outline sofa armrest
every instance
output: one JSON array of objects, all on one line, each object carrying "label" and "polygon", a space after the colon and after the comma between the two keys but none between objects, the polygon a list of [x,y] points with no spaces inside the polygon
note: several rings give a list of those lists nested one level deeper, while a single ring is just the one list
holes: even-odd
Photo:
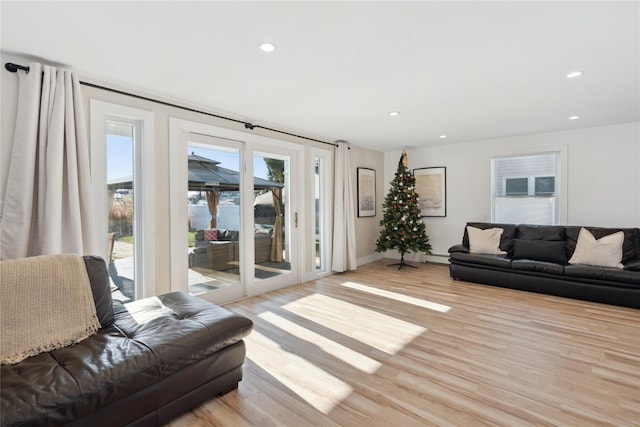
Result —
[{"label": "sofa armrest", "polygon": [[465,246],[462,244],[458,244],[449,248],[448,252],[450,253],[459,252],[465,253],[469,253],[469,248]]}]

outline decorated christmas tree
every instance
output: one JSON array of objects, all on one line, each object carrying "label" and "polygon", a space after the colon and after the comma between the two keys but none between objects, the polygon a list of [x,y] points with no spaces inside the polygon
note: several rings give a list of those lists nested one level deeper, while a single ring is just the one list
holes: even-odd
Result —
[{"label": "decorated christmas tree", "polygon": [[376,251],[381,252],[391,249],[396,249],[401,255],[401,262],[392,265],[399,265],[399,270],[404,266],[416,268],[404,262],[404,254],[410,252],[423,252],[427,254],[431,254],[431,246],[427,237],[425,224],[422,222],[421,211],[418,204],[418,195],[415,191],[415,178],[412,172],[407,166],[407,152],[403,151],[394,179],[391,183],[391,187],[385,199],[383,206],[383,218],[380,223],[383,228],[376,242]]}]

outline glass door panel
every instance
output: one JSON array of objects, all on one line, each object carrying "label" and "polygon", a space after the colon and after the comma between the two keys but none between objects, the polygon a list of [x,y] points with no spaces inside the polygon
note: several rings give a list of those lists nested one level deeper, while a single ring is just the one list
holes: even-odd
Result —
[{"label": "glass door panel", "polygon": [[240,286],[242,281],[241,248],[241,229],[240,176],[241,166],[239,149],[205,144],[190,139],[187,146],[188,180],[187,198],[188,202],[188,271],[189,292],[195,296]]},{"label": "glass door panel", "polygon": [[134,160],[135,151],[134,143],[135,125],[107,120],[106,125],[106,169],[108,201],[107,208],[108,227],[107,232],[107,260],[109,274],[113,282],[118,288],[118,296],[122,301],[135,300],[137,296],[135,282],[136,252],[135,235],[136,237],[135,217],[136,213],[134,191],[135,185]]},{"label": "glass door panel", "polygon": [[305,260],[310,267],[310,271],[317,274],[323,274],[327,272],[327,265],[330,258],[331,240],[330,234],[332,217],[331,212],[332,184],[331,162],[332,152],[328,150],[313,147],[311,161],[313,162],[309,166],[313,167],[313,187],[309,189],[311,190],[314,198],[308,208],[310,208],[313,227],[312,233],[305,234],[311,239],[306,244],[311,256],[311,260]]},{"label": "glass door panel", "polygon": [[285,149],[255,149],[251,152],[253,168],[253,206],[254,280],[252,284],[256,294],[297,283],[298,278],[297,249],[299,219],[297,196],[299,189],[299,181],[296,167],[297,151]]},{"label": "glass door panel", "polygon": [[324,201],[322,197],[322,183],[323,185],[321,174],[322,167],[321,162],[321,158],[316,156],[314,159],[314,212],[313,217],[314,221],[314,242],[313,246],[314,260],[315,260],[314,265],[316,271],[320,271],[323,269],[324,261],[322,254],[323,250],[321,236],[323,231],[322,222],[322,204]]},{"label": "glass door panel", "polygon": [[280,156],[276,157],[266,154],[256,153],[253,158],[254,168],[254,184],[253,188],[254,196],[254,223],[255,275],[256,279],[265,279],[291,272],[291,258],[290,237],[287,232],[290,228],[289,209],[287,202],[288,194],[290,161],[289,156]]}]

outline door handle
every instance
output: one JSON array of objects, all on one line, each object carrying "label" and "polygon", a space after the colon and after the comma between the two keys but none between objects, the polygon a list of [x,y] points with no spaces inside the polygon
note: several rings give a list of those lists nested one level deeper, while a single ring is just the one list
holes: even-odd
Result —
[{"label": "door handle", "polygon": [[294,217],[294,222],[295,228],[298,228],[298,214],[299,213],[295,212]]}]

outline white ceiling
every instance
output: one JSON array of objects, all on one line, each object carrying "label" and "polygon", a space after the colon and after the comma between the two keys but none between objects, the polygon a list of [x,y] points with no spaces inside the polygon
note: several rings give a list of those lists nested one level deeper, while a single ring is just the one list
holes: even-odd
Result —
[{"label": "white ceiling", "polygon": [[[84,77],[187,103],[228,116],[330,142],[343,138],[354,145],[383,151],[636,121],[640,119],[640,14],[639,1],[437,2],[150,2],[1,2],[1,52],[18,54],[74,69]],[[277,45],[276,51],[268,55],[257,48],[265,40]],[[566,73],[583,69],[586,74],[576,79],[566,79]],[[580,115],[580,120],[567,120],[570,115]],[[397,117],[388,116],[390,111],[400,111]]]}]

